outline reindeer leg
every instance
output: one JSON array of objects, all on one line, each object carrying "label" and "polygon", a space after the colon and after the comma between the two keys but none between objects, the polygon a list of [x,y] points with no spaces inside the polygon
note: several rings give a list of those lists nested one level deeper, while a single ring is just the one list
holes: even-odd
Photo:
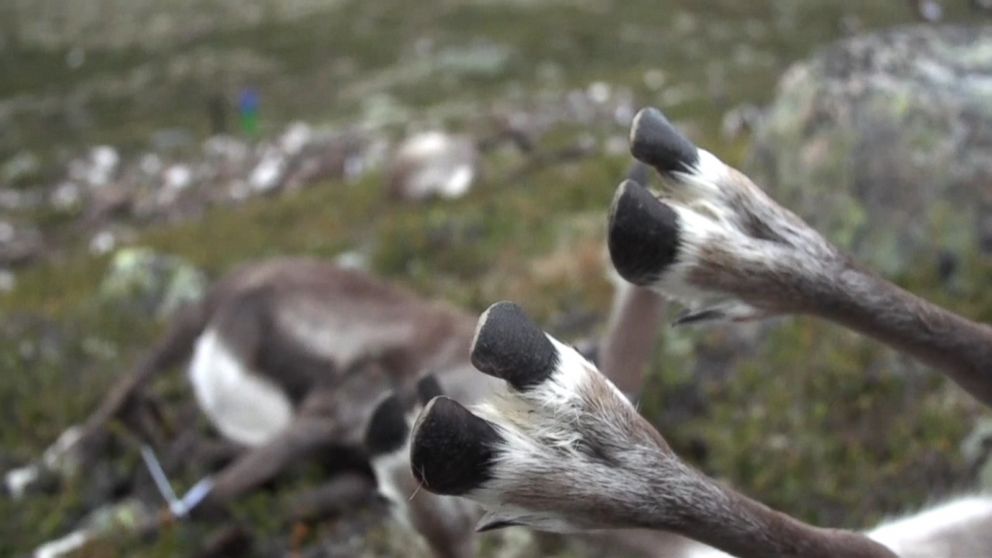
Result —
[{"label": "reindeer leg", "polygon": [[607,329],[600,346],[600,360],[602,372],[623,392],[635,401],[642,388],[654,348],[661,319],[665,307],[663,298],[651,290],[624,282],[618,281],[616,287],[613,308]]},{"label": "reindeer leg", "polygon": [[296,417],[286,430],[267,443],[249,450],[217,475],[213,490],[204,502],[210,507],[228,502],[275,477],[289,465],[331,447],[348,445],[358,447],[361,441],[360,432],[371,411],[369,401],[384,390],[387,381],[381,367],[373,365],[357,365],[357,369],[349,371],[340,383],[336,381],[311,389],[300,405]]},{"label": "reindeer leg", "polygon": [[201,506],[208,509],[223,505],[274,478],[290,464],[332,444],[338,429],[334,422],[324,417],[299,416],[277,438],[261,446],[251,449],[218,474],[211,493]]},{"label": "reindeer leg", "polygon": [[97,409],[84,423],[83,430],[76,444],[81,450],[80,458],[85,462],[99,454],[106,441],[105,424],[123,414],[153,377],[170,368],[178,365],[190,355],[195,341],[204,328],[207,317],[207,311],[203,303],[181,309],[162,342],[143,358],[129,377],[114,386]]},{"label": "reindeer leg", "polygon": [[338,475],[324,484],[293,497],[290,504],[289,522],[314,521],[327,517],[341,514],[367,503],[376,495],[376,481],[367,475],[356,472],[349,472]]}]

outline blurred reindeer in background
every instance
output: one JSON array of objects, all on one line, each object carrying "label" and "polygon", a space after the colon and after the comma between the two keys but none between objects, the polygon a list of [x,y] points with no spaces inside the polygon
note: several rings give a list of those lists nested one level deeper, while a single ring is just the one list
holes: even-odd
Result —
[{"label": "blurred reindeer in background", "polygon": [[[514,304],[498,303],[482,314],[472,349],[472,363],[484,374],[506,380],[501,390],[469,410],[452,399],[437,396],[427,404],[412,430],[411,471],[425,489],[440,494],[465,496],[488,509],[479,529],[522,525],[560,533],[641,526],[698,540],[669,555],[675,557],[859,557],[948,558],[989,555],[992,544],[992,497],[979,495],[961,498],[862,534],[814,527],[775,511],[707,477],[681,460],[654,427],[641,417],[620,390],[579,353],[545,333]],[[644,109],[635,117],[631,132],[631,153],[657,169],[666,182],[660,199],[632,179],[621,183],[610,210],[608,243],[615,268],[627,281],[661,292],[688,305],[678,323],[735,322],[789,314],[811,314],[863,333],[942,371],[980,401],[992,406],[992,329],[959,316],[915,296],[862,269],[793,213],[779,206],[745,176],[687,140],[655,109]]]},{"label": "blurred reindeer in background", "polygon": [[[197,500],[171,510],[175,515],[218,513],[231,501],[273,479],[286,468],[308,458],[347,454],[351,461],[363,462],[362,435],[373,406],[385,391],[409,394],[424,371],[433,371],[453,392],[469,399],[486,384],[468,373],[467,353],[475,320],[451,306],[427,300],[363,273],[312,259],[279,259],[241,267],[216,283],[201,303],[182,310],[161,342],[108,395],[82,427],[71,428],[34,468],[58,467],[58,462],[77,461],[77,467],[97,460],[105,451],[111,421],[123,420],[150,443],[160,437],[141,402],[151,380],[189,359],[189,376],[198,406],[224,438],[234,445],[233,460],[208,481]],[[351,476],[357,486],[349,500],[327,503],[346,509],[374,490],[373,479]],[[8,484],[24,471],[7,474]]]}]

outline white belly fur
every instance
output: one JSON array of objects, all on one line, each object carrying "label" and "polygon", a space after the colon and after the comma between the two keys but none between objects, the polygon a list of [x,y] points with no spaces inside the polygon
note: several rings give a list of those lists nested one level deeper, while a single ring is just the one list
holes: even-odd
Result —
[{"label": "white belly fur", "polygon": [[988,541],[992,539],[989,533],[992,528],[992,495],[976,495],[959,498],[908,517],[883,524],[868,533],[869,537],[885,545],[903,558],[959,558],[982,555],[988,557]]},{"label": "white belly fur", "polygon": [[250,446],[261,445],[270,440],[289,425],[293,412],[293,406],[287,395],[274,383],[246,368],[225,345],[214,330],[208,330],[199,338],[189,370],[189,375],[195,394],[200,406],[218,430],[226,437],[238,443]]}]

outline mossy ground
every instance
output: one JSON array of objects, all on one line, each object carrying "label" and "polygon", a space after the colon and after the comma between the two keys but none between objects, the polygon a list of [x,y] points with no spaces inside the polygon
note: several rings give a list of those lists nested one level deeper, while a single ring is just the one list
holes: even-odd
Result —
[{"label": "mossy ground", "polygon": [[[718,136],[721,111],[738,103],[767,101],[784,64],[839,34],[844,2],[737,2],[726,0],[653,2],[431,3],[431,7],[391,0],[380,2],[345,2],[319,17],[222,34],[140,55],[97,51],[84,73],[67,76],[59,65],[63,53],[23,51],[5,63],[4,95],[71,90],[108,72],[124,74],[140,64],[158,65],[199,48],[246,48],[275,63],[263,88],[269,125],[298,117],[350,123],[369,114],[369,90],[388,94],[418,119],[463,122],[451,106],[484,107],[495,102],[526,103],[529,94],[562,92],[597,80],[628,85],[644,103],[659,103],[693,132],[695,139],[733,164],[743,162],[747,140],[727,141]],[[642,408],[678,450],[709,473],[778,508],[816,522],[855,527],[965,486],[971,481],[956,447],[979,411],[952,385],[863,339],[807,318],[770,323],[764,342],[721,366],[719,355],[699,359],[733,333],[664,330]],[[474,312],[499,299],[517,300],[552,331],[567,337],[577,315],[601,326],[611,295],[602,265],[605,209],[628,161],[622,157],[598,156],[541,168],[509,183],[498,167],[464,200],[407,205],[385,203],[379,175],[354,183],[325,182],[304,191],[210,212],[196,222],[144,230],[138,243],[186,257],[216,277],[240,261],[299,253],[330,257],[355,248],[368,254],[373,270],[429,296],[447,299]],[[80,421],[161,330],[150,318],[103,305],[93,296],[108,263],[79,245],[58,260],[20,273],[16,291],[0,299],[3,332],[0,347],[0,465],[32,459],[68,425]],[[140,147],[150,129],[184,125],[202,134],[201,99],[211,91],[211,81],[192,77],[148,91],[151,100],[98,98],[91,107],[99,126],[65,136],[65,144],[109,142]],[[87,508],[85,475],[61,491],[16,502],[0,499],[0,555],[20,555],[45,539],[64,534]],[[494,74],[395,76],[418,37],[455,49],[480,40],[509,46],[508,61]],[[992,295],[982,288],[992,263],[977,256],[962,266],[963,287],[952,294],[938,289],[935,270],[924,269],[899,283],[977,318],[992,320]],[[207,530],[202,526],[175,526],[153,541],[125,539],[92,549],[95,555],[171,556],[197,546]],[[256,532],[278,541],[288,537],[268,513],[284,493],[259,493],[238,504],[238,514]],[[865,2],[858,14],[866,27],[909,19],[888,1]],[[47,128],[26,114],[17,145],[35,147],[62,128]],[[158,387],[168,402],[189,397],[178,374]],[[666,83],[660,92],[644,84],[648,69],[663,69]],[[124,451],[112,466],[126,471],[139,465],[135,453]],[[316,473],[310,472],[290,484],[302,488]],[[50,66],[54,80],[35,75]],[[324,525],[310,539],[335,528]],[[230,83],[258,76],[232,76]]]}]

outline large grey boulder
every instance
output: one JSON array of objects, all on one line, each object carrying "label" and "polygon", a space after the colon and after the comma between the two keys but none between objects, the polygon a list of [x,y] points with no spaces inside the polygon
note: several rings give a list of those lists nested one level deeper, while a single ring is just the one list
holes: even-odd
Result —
[{"label": "large grey boulder", "polygon": [[982,251],[992,253],[992,27],[908,26],[844,40],[823,49],[809,60],[795,64],[781,79],[776,98],[756,131],[755,146],[748,170],[781,204],[793,209],[831,239],[886,275],[897,277],[916,272],[923,266],[954,267],[953,263]]}]

